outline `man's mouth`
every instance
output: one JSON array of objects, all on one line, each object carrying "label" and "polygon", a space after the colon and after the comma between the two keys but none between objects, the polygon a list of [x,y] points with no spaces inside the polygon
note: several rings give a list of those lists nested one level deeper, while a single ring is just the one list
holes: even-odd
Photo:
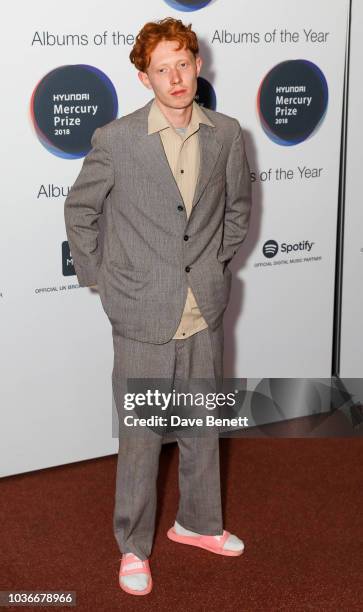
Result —
[{"label": "man's mouth", "polygon": [[186,89],[181,89],[179,90],[175,90],[175,91],[171,93],[171,95],[176,96],[184,94],[186,91]]}]

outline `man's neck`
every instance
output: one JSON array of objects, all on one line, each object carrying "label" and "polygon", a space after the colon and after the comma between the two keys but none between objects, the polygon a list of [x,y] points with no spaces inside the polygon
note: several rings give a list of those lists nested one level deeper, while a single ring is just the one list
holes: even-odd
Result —
[{"label": "man's neck", "polygon": [[166,106],[159,102],[158,98],[155,98],[157,104],[164,115],[172,126],[176,128],[180,128],[187,127],[191,119],[192,112],[193,106],[193,102],[188,106],[184,108],[178,109],[171,108]]}]

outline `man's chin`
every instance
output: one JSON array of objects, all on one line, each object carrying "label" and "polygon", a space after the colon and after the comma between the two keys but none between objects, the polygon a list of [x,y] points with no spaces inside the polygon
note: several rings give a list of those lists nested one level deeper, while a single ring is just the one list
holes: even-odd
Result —
[{"label": "man's chin", "polygon": [[179,108],[179,109],[188,107],[192,104],[194,97],[189,94],[188,95],[178,96],[169,96],[169,105],[173,108]]}]

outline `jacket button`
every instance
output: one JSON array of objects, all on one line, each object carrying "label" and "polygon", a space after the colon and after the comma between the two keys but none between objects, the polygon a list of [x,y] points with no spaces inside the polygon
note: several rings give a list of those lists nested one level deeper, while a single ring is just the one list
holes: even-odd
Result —
[{"label": "jacket button", "polygon": [[183,206],[182,205],[178,205],[177,209],[180,211],[183,211]]},{"label": "jacket button", "polygon": [[190,268],[191,270],[190,266],[186,266],[185,269],[185,270],[187,273],[190,272]]},{"label": "jacket button", "polygon": [[184,235],[184,239],[186,242],[189,238],[189,236],[188,235]]}]

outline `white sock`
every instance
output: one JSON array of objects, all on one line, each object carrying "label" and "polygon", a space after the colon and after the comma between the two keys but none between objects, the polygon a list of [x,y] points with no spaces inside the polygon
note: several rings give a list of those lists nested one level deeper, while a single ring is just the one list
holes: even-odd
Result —
[{"label": "white sock", "polygon": [[[244,549],[244,545],[243,541],[238,538],[237,536],[230,534],[223,546],[223,549],[227,550],[236,551],[240,551]],[[186,529],[181,526],[176,520],[174,526],[176,533],[180,535],[191,536],[199,536],[200,534]],[[214,536],[218,541],[222,536]]]},{"label": "white sock", "polygon": [[[144,590],[147,586],[149,578],[146,574],[142,573],[137,573],[127,576],[122,576],[121,581],[124,585],[133,590]],[[138,567],[142,567],[140,559],[138,562],[131,562],[125,565],[123,569],[135,569]],[[125,553],[126,558],[133,553]],[[136,564],[139,563],[139,566]]]}]

